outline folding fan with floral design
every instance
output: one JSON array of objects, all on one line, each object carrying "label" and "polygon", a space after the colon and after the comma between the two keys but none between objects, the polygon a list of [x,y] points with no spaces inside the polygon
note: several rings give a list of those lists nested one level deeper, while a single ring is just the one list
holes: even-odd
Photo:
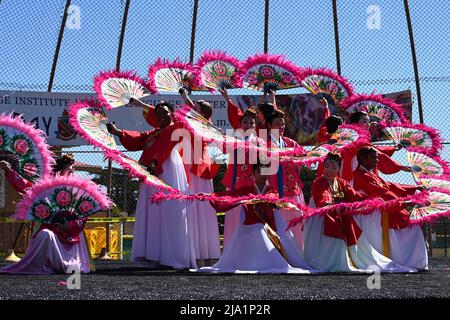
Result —
[{"label": "folding fan with floral design", "polygon": [[443,216],[448,216],[450,213],[450,191],[442,189],[432,189],[428,194],[427,200],[431,203],[427,206],[423,205],[416,205],[411,208],[406,209],[410,212],[410,223],[413,224],[434,221]]},{"label": "folding fan with floral design", "polygon": [[131,98],[138,99],[156,93],[145,82],[132,71],[123,72],[115,71],[109,71],[107,72],[101,72],[94,77],[94,90],[96,91],[99,101],[105,104],[108,109],[116,108],[128,104]]},{"label": "folding fan with floral design", "polygon": [[106,125],[108,121],[101,105],[92,100],[88,100],[76,103],[69,106],[70,117],[69,122],[78,134],[91,144],[105,151],[119,152],[119,149],[112,135],[108,131]]},{"label": "folding fan with floral design", "polygon": [[431,128],[422,124],[413,124],[405,123],[403,124],[390,124],[384,127],[383,129],[389,139],[393,141],[397,144],[407,149],[414,147],[419,147],[428,154],[434,154],[442,149],[441,139],[437,131],[433,128]]},{"label": "folding fan with floral design", "polygon": [[165,59],[157,59],[155,63],[149,66],[148,72],[149,86],[155,92],[165,91],[178,93],[181,88],[183,88],[189,91],[203,91],[207,89],[198,85],[196,79],[197,71],[191,64],[182,62],[178,60],[171,62]]},{"label": "folding fan with floral design", "polygon": [[11,167],[22,177],[27,180],[34,183],[48,175],[52,175],[52,166],[54,160],[45,139],[45,133],[32,125],[24,122],[20,116],[16,117],[4,113],[0,115],[0,160],[4,160],[10,163]]},{"label": "folding fan with floral design", "polygon": [[299,74],[298,79],[301,83],[301,85],[314,95],[322,95],[326,97],[328,101],[332,101],[335,106],[340,106],[341,102],[347,97],[353,95],[353,88],[347,79],[326,68],[317,68],[319,69],[306,68]]},{"label": "folding fan with floral design", "polygon": [[368,131],[358,126],[345,124],[340,126],[336,132],[331,135],[331,140],[336,140],[335,144],[329,145],[334,149],[338,149],[342,152],[348,148],[353,147],[357,148],[363,144],[370,142],[370,135]]},{"label": "folding fan with floral design", "polygon": [[47,177],[38,184],[33,185],[30,189],[28,189],[24,198],[18,205],[15,214],[15,218],[19,220],[33,220],[45,223],[53,223],[58,216],[62,215],[68,218],[81,219],[102,210],[106,210],[113,204],[105,193],[94,182],[75,175],[67,176],[55,176]]},{"label": "folding fan with floral design", "polygon": [[436,176],[438,177],[423,175],[425,176],[419,176],[420,185],[424,186],[426,189],[437,188],[445,189],[450,191],[450,177],[444,176]]},{"label": "folding fan with floral design", "polygon": [[270,90],[276,90],[293,88],[301,86],[297,78],[300,71],[299,67],[298,67],[281,55],[259,54],[248,58],[243,62],[239,73],[239,77],[242,78],[244,86],[254,90],[267,92]]},{"label": "folding fan with floral design", "polygon": [[383,121],[392,122],[392,121],[397,122],[407,123],[408,121],[404,115],[404,111],[401,105],[397,104],[394,100],[382,97],[382,95],[373,94],[369,95],[357,95],[351,96],[345,99],[342,103],[342,108],[351,113],[358,111],[367,112],[372,122],[379,122]]},{"label": "folding fan with floral design", "polygon": [[421,176],[441,176],[446,175],[450,173],[450,169],[445,161],[436,156],[429,156],[425,154],[411,151],[407,151],[407,160],[411,167],[413,175],[417,178]]},{"label": "folding fan with floral design", "polygon": [[128,170],[132,176],[136,177],[142,180],[146,185],[162,190],[177,194],[181,192],[167,184],[156,176],[151,174],[146,168],[137,161],[123,154],[115,153],[109,153],[105,156],[118,163],[124,169]]},{"label": "folding fan with floral design", "polygon": [[242,81],[239,80],[238,72],[241,63],[238,59],[220,51],[211,51],[213,52],[206,51],[199,59],[196,66],[199,70],[196,77],[196,80],[199,86],[203,86],[207,88],[211,91],[225,89],[238,88],[242,86]]}]

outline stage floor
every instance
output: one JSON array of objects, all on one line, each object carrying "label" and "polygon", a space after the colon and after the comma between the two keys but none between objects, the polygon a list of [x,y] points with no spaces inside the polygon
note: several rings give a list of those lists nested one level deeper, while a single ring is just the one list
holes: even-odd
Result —
[{"label": "stage floor", "polygon": [[[105,299],[109,300],[146,299],[222,299],[226,300],[243,299],[293,299],[297,300],[328,299],[385,299],[450,298],[450,258],[430,258],[429,271],[412,274],[381,274],[381,289],[368,289],[367,282],[369,275],[359,274],[337,274],[303,275],[284,274],[246,275],[222,274],[200,274],[187,271],[161,270],[150,270],[140,265],[126,261],[96,261],[96,272],[81,276],[81,289],[70,290],[63,284],[69,275],[32,276],[28,275],[19,275],[15,276],[0,274],[0,300],[15,299]],[[6,262],[0,262],[0,266],[4,266]]]}]

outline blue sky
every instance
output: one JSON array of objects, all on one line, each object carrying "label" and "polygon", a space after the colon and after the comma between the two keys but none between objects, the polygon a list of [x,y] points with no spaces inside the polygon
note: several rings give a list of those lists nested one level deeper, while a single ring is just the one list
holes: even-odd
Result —
[{"label": "blue sky", "polygon": [[[343,75],[355,83],[356,91],[362,93],[378,92],[383,93],[412,89],[415,94],[414,78],[407,26],[402,0],[338,0],[341,59]],[[65,0],[32,1],[18,0],[1,0],[0,5],[0,89],[13,90],[21,86],[4,83],[26,84],[29,90],[46,90]],[[55,91],[89,91],[93,76],[99,71],[115,67],[124,0],[95,1],[91,0],[73,0],[72,4],[80,9],[80,29],[65,29],[55,80]],[[193,0],[175,0],[155,1],[131,0],[128,22],[122,57],[122,69],[134,69],[145,77],[148,65],[159,57],[188,59],[193,5]],[[450,138],[447,110],[450,105],[450,33],[447,29],[450,7],[445,0],[433,0],[429,1],[409,0],[413,24],[420,75],[427,78],[421,83],[425,123],[441,130],[444,138]],[[295,63],[302,66],[323,66],[336,69],[332,11],[331,0],[302,1],[270,0],[269,53],[282,53]],[[242,59],[263,51],[264,0],[199,0],[195,57],[207,49],[221,49]],[[367,24],[368,15],[367,10],[370,5],[378,6],[381,14],[380,29],[368,29]],[[390,79],[391,81],[364,85],[360,81]],[[413,108],[414,122],[418,121],[416,100]],[[442,81],[432,81],[431,77],[444,77]],[[447,147],[442,157],[450,159]],[[301,88],[293,92],[304,92]]]}]

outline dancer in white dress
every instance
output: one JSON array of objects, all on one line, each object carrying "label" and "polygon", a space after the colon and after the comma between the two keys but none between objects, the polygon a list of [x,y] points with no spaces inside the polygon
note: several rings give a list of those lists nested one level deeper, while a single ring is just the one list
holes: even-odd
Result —
[{"label": "dancer in white dress", "polygon": [[[391,208],[382,212],[379,211],[375,214],[357,217],[356,220],[360,227],[366,234],[368,240],[374,248],[397,263],[402,265],[420,270],[427,269],[428,263],[428,256],[424,236],[420,225],[409,225],[409,214],[402,205],[397,208]],[[359,165],[357,169],[354,173],[354,188],[360,192],[366,194],[369,198],[380,197],[385,200],[391,200],[414,194],[417,190],[421,190],[421,187],[399,184],[386,181],[373,172],[377,167],[378,161],[378,152],[374,148],[368,147],[363,147],[358,152],[358,159]]]},{"label": "dancer in white dress", "polygon": [[[286,222],[271,203],[263,203],[241,205],[240,224],[237,230],[232,236],[219,261],[211,267],[200,268],[198,272],[221,272],[244,273],[308,273],[317,272],[301,259],[298,247],[291,232],[286,230]],[[230,192],[220,193],[224,195],[241,196],[253,194],[272,194],[276,196],[277,192],[269,187],[266,176],[260,173],[261,164],[253,165],[254,171],[254,185],[245,187]],[[228,203],[214,201],[213,205],[216,209],[226,211],[235,206]]]},{"label": "dancer in white dress", "polygon": [[[140,193],[136,210],[136,219],[132,251],[132,260],[137,261],[145,261],[149,267],[157,268],[161,265],[179,269],[196,268],[196,254],[192,235],[188,231],[187,206],[186,201],[176,200],[168,200],[158,204],[152,204],[149,197],[155,190],[142,183],[140,189]],[[155,116],[159,128],[145,132],[139,132],[123,130],[119,130],[112,124],[107,125],[110,133],[119,136],[124,147],[131,151],[143,150],[139,162],[143,165],[148,167],[151,173],[155,174],[161,179],[174,188],[186,193],[188,192],[188,184],[185,169],[179,151],[180,141],[173,141],[172,134],[175,130],[184,128],[181,122],[173,123],[172,118],[173,108],[168,102],[163,102],[155,106]]]},{"label": "dancer in white dress", "polygon": [[[306,221],[304,230],[305,240],[305,260],[314,267],[329,272],[355,272],[368,271],[376,269],[382,272],[412,272],[417,270],[410,268],[404,267],[382,255],[370,245],[364,233],[355,222],[352,216],[335,213],[329,213],[324,216],[313,216]],[[312,204],[319,207],[345,202],[361,201],[366,198],[354,190],[345,180],[338,177],[342,159],[339,154],[329,153],[324,161],[324,175],[317,178],[312,185]]]}]

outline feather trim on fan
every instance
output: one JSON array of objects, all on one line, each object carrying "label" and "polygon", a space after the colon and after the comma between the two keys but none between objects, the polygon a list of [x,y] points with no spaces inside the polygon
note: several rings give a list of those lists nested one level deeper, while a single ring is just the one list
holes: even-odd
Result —
[{"label": "feather trim on fan", "polygon": [[129,103],[130,98],[139,99],[150,94],[156,94],[156,91],[151,87],[133,71],[124,71],[122,72],[113,70],[115,71],[103,71],[94,77],[94,89],[97,94],[99,101],[105,105],[107,109],[111,109],[125,105]]},{"label": "feather trim on fan", "polygon": [[128,170],[132,176],[136,177],[143,181],[147,186],[155,188],[168,192],[172,194],[178,194],[181,192],[167,184],[156,176],[149,173],[147,169],[135,160],[130,158],[123,154],[107,152],[106,157],[112,160],[120,165],[124,169]]},{"label": "feather trim on fan", "polygon": [[423,186],[428,189],[433,188],[441,188],[450,190],[450,176],[448,175],[437,176],[431,175],[421,175],[419,176],[420,184]]},{"label": "feather trim on fan", "polygon": [[298,76],[300,72],[300,68],[285,58],[285,55],[265,54],[256,54],[256,55],[249,57],[243,62],[239,71],[239,77],[243,80],[244,86],[257,91],[263,90],[266,92],[270,89],[275,90],[299,87],[302,86],[298,80]]},{"label": "feather trim on fan", "polygon": [[197,69],[193,67],[190,63],[181,62],[178,58],[171,62],[167,59],[158,58],[155,63],[149,66],[148,71],[149,86],[152,90],[157,92],[162,91],[178,92],[182,87],[189,91],[203,91],[208,89],[198,86],[195,79],[197,75]]},{"label": "feather trim on fan", "polygon": [[[354,95],[347,98],[343,101],[341,107],[351,113],[357,110],[360,111],[364,111],[368,113],[372,121],[376,120],[379,121],[398,121],[402,123],[409,123],[408,119],[405,117],[404,113],[405,111],[401,105],[396,103],[393,99],[385,98],[379,94],[373,93],[369,95],[362,94]],[[379,110],[378,106],[383,106],[383,108]]]},{"label": "feather trim on fan", "polygon": [[[444,176],[450,174],[450,169],[447,162],[438,156],[428,155],[422,152],[422,148],[410,148],[407,152],[407,160],[411,167],[412,171],[415,176],[428,176],[432,175],[437,176]],[[426,169],[428,173],[423,173]]]},{"label": "feather trim on fan", "polygon": [[[426,200],[432,203],[428,206],[425,204],[417,205],[407,211],[411,212],[410,213],[410,225],[422,224],[426,222],[431,223],[435,222],[444,216],[450,216],[450,190],[442,188],[431,188],[428,192],[428,196]],[[434,214],[433,211],[438,211]]]},{"label": "feather trim on fan", "polygon": [[229,89],[242,87],[242,80],[239,76],[239,70],[242,63],[236,58],[229,55],[225,52],[219,51],[206,51],[198,60],[195,67],[198,69],[195,80],[198,87],[207,87],[211,93],[215,91],[215,90],[224,88]]},{"label": "feather trim on fan", "polygon": [[[119,149],[112,135],[106,130],[106,123],[107,119],[100,104],[93,100],[84,100],[84,101],[73,104],[69,106],[69,111],[70,115],[69,122],[79,135],[91,144],[105,151],[115,152],[119,152]],[[79,120],[86,116],[91,117],[95,119],[95,123],[90,124],[93,126],[92,130]]]},{"label": "feather trim on fan", "polygon": [[325,68],[319,68],[315,69],[311,68],[304,68],[298,76],[301,85],[314,95],[321,93],[328,95],[332,99],[334,106],[340,106],[342,102],[345,98],[354,95],[353,87],[348,80],[329,69]]},{"label": "feather trim on fan", "polygon": [[375,210],[379,209],[383,210],[387,210],[391,208],[397,208],[406,201],[412,202],[414,204],[425,204],[428,198],[428,191],[423,191],[410,196],[408,196],[386,201],[380,198],[369,199],[358,202],[345,202],[318,208],[310,208],[308,214],[291,219],[288,223],[288,229],[293,227],[307,219],[319,215],[325,215],[329,213],[349,215],[365,215],[370,214]]},{"label": "feather trim on fan", "polygon": [[[333,132],[331,139],[339,140],[338,142],[332,145],[324,144],[325,147],[329,146],[333,150],[338,150],[341,154],[346,153],[349,148],[358,148],[366,144],[370,143],[370,133],[366,129],[356,125],[344,124],[338,127],[340,128],[334,133]],[[358,135],[357,139],[353,141],[349,137],[355,133]],[[338,145],[339,141],[345,142],[348,141],[348,143]],[[343,137],[342,135],[345,131],[345,136]]]},{"label": "feather trim on fan", "polygon": [[68,210],[74,213],[81,218],[92,214],[99,211],[108,209],[113,203],[101,189],[98,185],[91,181],[76,175],[62,176],[57,175],[45,178],[39,184],[35,184],[27,190],[25,196],[16,207],[15,218],[18,220],[37,220],[43,222],[51,222],[51,216],[57,213],[57,211]]},{"label": "feather trim on fan", "polygon": [[[408,151],[413,147],[418,148],[422,148],[416,150],[421,150],[422,153],[426,153],[428,155],[434,155],[439,152],[443,148],[442,143],[442,139],[437,129],[427,126],[423,124],[399,123],[393,123],[383,122],[379,124],[381,128],[386,131],[387,128],[400,128],[411,129],[417,131],[416,133],[411,131],[411,135],[408,138],[415,140],[419,142],[425,140],[430,140],[432,145],[426,146],[418,145],[414,145],[404,146]],[[400,141],[394,141],[397,142],[402,142]],[[428,137],[424,135],[428,135]]]},{"label": "feather trim on fan", "polygon": [[20,159],[20,169],[18,173],[24,178],[35,183],[40,179],[53,174],[53,165],[55,161],[46,141],[44,132],[25,122],[20,116],[14,117],[10,114],[1,113],[0,118],[0,150],[8,150],[15,154]]}]

